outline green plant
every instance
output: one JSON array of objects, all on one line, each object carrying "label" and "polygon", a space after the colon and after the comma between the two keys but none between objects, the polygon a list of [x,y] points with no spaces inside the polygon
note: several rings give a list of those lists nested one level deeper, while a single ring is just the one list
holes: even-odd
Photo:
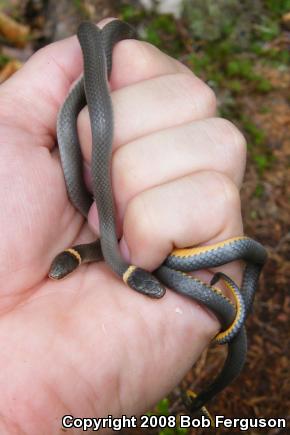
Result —
[{"label": "green plant", "polygon": [[156,15],[152,14],[147,23],[145,30],[144,39],[153,44],[157,46],[171,55],[175,57],[178,56],[183,49],[183,41],[178,32],[176,21],[172,14],[166,14]]},{"label": "green plant", "polygon": [[262,106],[261,108],[260,106],[259,113],[264,114],[270,113],[271,111],[271,109],[270,108],[266,106]]},{"label": "green plant", "polygon": [[266,5],[268,9],[268,10],[277,15],[280,15],[290,11],[290,0],[265,0]]},{"label": "green plant", "polygon": [[263,196],[264,192],[264,186],[260,183],[259,182],[256,186],[254,194],[255,197],[260,198]]},{"label": "green plant", "polygon": [[256,86],[256,90],[262,93],[266,93],[272,90],[272,85],[268,80],[261,77],[257,82]]},{"label": "green plant", "polygon": [[[168,399],[164,398],[157,404],[155,410],[157,411],[148,413],[148,415],[160,415],[169,416],[170,414],[169,404],[170,404]],[[189,434],[187,429],[180,428],[177,423],[176,427],[172,428],[167,427],[159,430],[159,435],[185,435]],[[176,420],[178,423],[178,418]]]},{"label": "green plant", "polygon": [[269,41],[277,37],[280,31],[280,27],[276,20],[273,20],[268,17],[264,17],[263,23],[256,25],[255,29],[259,38],[264,41]]},{"label": "green plant", "polygon": [[273,156],[270,154],[266,154],[257,154],[253,156],[253,159],[257,167],[258,171],[260,175],[263,175],[264,171],[270,167],[273,160]]},{"label": "green plant", "polygon": [[0,53],[0,68],[3,68],[5,65],[10,59],[8,56]]},{"label": "green plant", "polygon": [[239,80],[232,80],[228,82],[228,89],[235,93],[239,93],[243,90],[243,86],[241,81]]},{"label": "green plant", "polygon": [[207,70],[211,63],[211,60],[209,55],[205,52],[201,54],[199,54],[192,52],[188,57],[188,64],[192,67],[194,72],[197,74],[201,73],[203,71]]},{"label": "green plant", "polygon": [[121,8],[120,12],[122,20],[127,21],[128,21],[134,17],[136,13],[136,9],[131,5],[129,4],[127,5],[122,5]]},{"label": "green plant", "polygon": [[242,117],[243,126],[244,130],[248,133],[250,139],[254,146],[255,145],[260,145],[264,142],[265,138],[265,133],[264,131],[260,129],[246,117]]},{"label": "green plant", "polygon": [[73,4],[75,8],[84,18],[89,19],[90,17],[88,10],[86,7],[86,6],[82,0],[73,0]]},{"label": "green plant", "polygon": [[242,58],[234,58],[228,62],[226,68],[226,72],[229,76],[234,77],[238,77],[249,80],[257,80],[257,75],[254,71],[253,68],[253,64],[250,59]]}]

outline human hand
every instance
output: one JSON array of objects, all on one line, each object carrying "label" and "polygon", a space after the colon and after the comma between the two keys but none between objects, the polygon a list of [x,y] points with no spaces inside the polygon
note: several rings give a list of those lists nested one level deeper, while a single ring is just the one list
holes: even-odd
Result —
[{"label": "human hand", "polygon": [[[46,47],[34,55],[25,66],[0,88],[1,137],[0,182],[2,245],[0,253],[0,385],[0,432],[11,434],[25,432],[32,434],[60,432],[62,415],[87,416],[130,415],[146,411],[175,386],[219,329],[218,320],[196,304],[170,291],[160,300],[152,300],[130,290],[102,263],[83,266],[63,281],[56,282],[47,279],[48,269],[55,254],[72,244],[93,240],[98,230],[97,212],[93,204],[89,216],[89,227],[68,201],[55,140],[56,115],[70,87],[82,70],[81,52],[76,36]],[[111,83],[115,123],[114,152],[112,163],[113,185],[123,254],[138,266],[152,270],[159,266],[173,248],[216,242],[242,234],[239,192],[245,166],[245,142],[238,130],[227,121],[215,118],[215,99],[211,90],[185,67],[147,43],[130,40],[120,42],[114,50]],[[85,108],[78,118],[78,129],[85,161],[89,164],[91,144],[88,113]],[[240,266],[235,263],[221,269],[236,280],[240,280]],[[212,275],[203,270],[196,275],[208,281]]]}]

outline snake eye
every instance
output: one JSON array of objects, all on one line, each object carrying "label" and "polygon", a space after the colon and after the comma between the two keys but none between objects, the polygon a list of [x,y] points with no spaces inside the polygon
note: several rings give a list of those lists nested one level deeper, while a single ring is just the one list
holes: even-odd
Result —
[{"label": "snake eye", "polygon": [[77,268],[80,263],[77,257],[72,253],[68,251],[63,251],[55,257],[52,263],[48,276],[52,279],[58,280],[63,278],[72,272]]}]

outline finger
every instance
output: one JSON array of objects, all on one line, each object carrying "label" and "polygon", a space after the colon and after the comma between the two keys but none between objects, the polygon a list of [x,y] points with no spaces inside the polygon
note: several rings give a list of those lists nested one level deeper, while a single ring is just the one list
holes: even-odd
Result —
[{"label": "finger", "polygon": [[[79,271],[76,278],[70,277],[61,282],[50,281],[39,287],[32,298],[26,298],[20,309],[3,316],[0,332],[1,348],[0,361],[1,369],[0,373],[1,391],[0,400],[1,416],[7,412],[10,417],[17,396],[17,406],[21,411],[21,433],[38,434],[48,433],[55,434],[60,433],[56,427],[64,414],[81,415],[132,415],[148,410],[162,397],[170,392],[177,384],[218,330],[218,322],[197,305],[169,291],[159,302],[134,292],[108,273],[106,266],[102,264],[88,266],[85,276]],[[40,396],[46,411],[47,421],[43,422],[43,412],[38,419],[39,401]],[[32,419],[30,410],[32,405],[34,410]],[[25,421],[29,421],[28,426],[26,431]],[[51,422],[57,422],[49,429]],[[31,417],[22,419],[26,414]],[[145,378],[151,381],[144,383]]]},{"label": "finger", "polygon": [[[149,270],[153,270],[161,264],[174,247],[182,248],[190,246],[215,243],[236,236],[241,235],[243,230],[238,189],[230,179],[221,173],[202,171],[148,190],[141,193],[132,199],[127,206],[124,219],[124,233],[121,245],[132,263]],[[234,270],[233,279],[240,280],[239,268]]]},{"label": "finger", "polygon": [[[113,108],[114,116],[114,146],[115,148],[141,137],[157,131],[214,115],[216,107],[216,101],[213,91],[204,83],[194,75],[182,72],[175,72],[152,78],[117,90],[112,93]],[[85,160],[89,161],[91,153],[91,138],[90,123],[87,108],[80,112],[78,119],[78,130],[84,156]]]},{"label": "finger", "polygon": [[[122,223],[126,208],[130,200],[140,193],[151,188],[200,171],[211,170],[222,173],[227,176],[240,188],[243,177],[246,157],[246,150],[245,139],[235,126],[226,120],[217,118],[213,118],[193,122],[161,131],[143,137],[117,149],[113,156],[112,165],[113,186],[116,209],[117,221]],[[98,218],[95,203],[94,203],[89,215],[90,226],[98,233]]]},{"label": "finger", "polygon": [[[77,38],[74,36],[49,45],[41,49],[31,57],[23,67],[1,86],[0,95],[0,112],[2,121],[13,119],[14,126],[29,131],[35,135],[45,137],[44,145],[53,147],[57,113],[67,94],[72,84],[82,72],[83,66],[81,50]],[[179,63],[151,46],[143,50],[143,56],[146,61],[140,62],[136,62],[136,56],[140,56],[142,50],[139,46],[142,42],[121,41],[114,50],[112,79],[115,87],[130,83],[160,74],[169,73],[182,69],[188,70]],[[123,70],[118,68],[117,62],[122,58],[121,66]],[[121,55],[114,53],[121,48]],[[105,21],[98,24],[103,27]],[[122,80],[118,77],[126,77],[126,80]],[[125,47],[129,42],[130,48]],[[145,68],[144,62],[148,66]]]},{"label": "finger", "polygon": [[20,70],[1,86],[0,95],[0,108],[2,121],[7,120],[8,122],[13,119],[15,127],[31,133],[36,136],[41,136],[43,139],[43,145],[52,147],[54,143],[54,138],[57,113],[72,83],[79,75],[82,69],[81,52],[76,37],[72,37],[49,45],[41,49],[32,56]]},{"label": "finger", "polygon": [[211,118],[193,122],[177,127],[170,128],[145,136],[118,148],[114,154],[112,163],[113,183],[119,218],[123,217],[124,211],[129,201],[140,192],[175,179],[200,171],[211,170],[225,174],[239,187],[242,181],[246,162],[246,146],[244,137],[234,125],[225,119]]},{"label": "finger", "polygon": [[166,74],[170,74],[179,72],[192,75],[192,72],[184,65],[180,62],[164,53],[154,46],[144,41],[139,41],[133,39],[129,40],[123,41],[113,50],[113,67],[110,78],[110,87],[112,91],[118,89],[146,80]]}]

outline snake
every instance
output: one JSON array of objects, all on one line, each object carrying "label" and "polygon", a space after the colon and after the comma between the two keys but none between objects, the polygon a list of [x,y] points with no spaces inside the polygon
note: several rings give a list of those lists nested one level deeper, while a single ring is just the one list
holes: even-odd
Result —
[{"label": "snake", "polygon": [[[77,34],[82,51],[84,67],[83,75],[73,85],[59,111],[57,119],[57,139],[61,164],[68,196],[74,207],[86,218],[93,201],[96,203],[99,218],[100,238],[92,242],[68,247],[53,259],[48,276],[56,280],[64,278],[75,270],[83,263],[102,261],[132,289],[146,296],[157,299],[163,297],[167,288],[194,300],[214,313],[220,322],[222,328],[213,340],[219,344],[227,344],[228,352],[222,368],[210,385],[198,394],[190,390],[183,394],[185,409],[192,414],[201,413],[211,417],[205,405],[235,379],[240,373],[244,365],[247,351],[247,340],[245,326],[246,317],[250,313],[260,274],[267,257],[266,249],[258,242],[246,236],[235,237],[212,245],[178,248],[174,249],[155,271],[149,272],[133,264],[128,264],[122,257],[116,230],[115,210],[111,178],[111,160],[114,125],[109,83],[112,66],[112,55],[114,46],[120,41],[126,39],[137,38],[135,30],[127,23],[116,19],[109,22],[101,29],[89,21],[81,22]],[[84,180],[82,155],[77,132],[77,118],[80,112],[87,104],[88,107],[92,137],[92,147],[91,166],[93,195],[88,191]],[[228,276],[220,272],[215,273],[210,284],[204,282],[191,275],[192,271],[221,266],[236,260],[243,260],[245,264],[241,288]],[[233,297],[227,298],[215,284],[221,279]]]}]

